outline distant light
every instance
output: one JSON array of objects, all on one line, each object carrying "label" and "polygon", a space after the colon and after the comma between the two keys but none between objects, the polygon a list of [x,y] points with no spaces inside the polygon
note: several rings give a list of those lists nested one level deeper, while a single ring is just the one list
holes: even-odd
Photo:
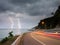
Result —
[{"label": "distant light", "polygon": [[55,33],[58,34],[58,32]]},{"label": "distant light", "polygon": [[46,22],[42,21],[42,25],[43,24]]}]

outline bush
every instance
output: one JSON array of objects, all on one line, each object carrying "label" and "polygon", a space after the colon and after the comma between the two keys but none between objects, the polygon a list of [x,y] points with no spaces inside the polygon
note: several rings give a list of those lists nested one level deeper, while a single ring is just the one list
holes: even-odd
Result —
[{"label": "bush", "polygon": [[10,32],[9,33],[9,37],[13,37],[13,33],[12,35],[13,31],[12,31]]},{"label": "bush", "polygon": [[10,36],[6,37],[0,41],[2,43],[4,43],[13,37],[13,33],[12,35],[13,31],[11,31],[10,33],[9,31],[9,35]]},{"label": "bush", "polygon": [[8,41],[8,37],[6,37],[0,41],[2,42],[0,43],[6,43],[4,42]]}]

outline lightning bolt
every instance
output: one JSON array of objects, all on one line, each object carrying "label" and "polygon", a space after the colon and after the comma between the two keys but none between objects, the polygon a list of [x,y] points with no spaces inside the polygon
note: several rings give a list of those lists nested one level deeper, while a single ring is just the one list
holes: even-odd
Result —
[{"label": "lightning bolt", "polygon": [[[15,17],[9,17],[9,19],[11,24],[10,28],[12,29],[10,30],[11,32],[13,28],[14,29],[14,26],[18,26],[16,27],[15,28],[17,32],[16,34],[20,34],[21,33],[20,28],[21,30],[20,18],[18,18],[18,15],[20,14],[16,14]],[[16,23],[16,24],[15,25],[15,23]],[[14,31],[14,32],[15,32],[16,31]]]},{"label": "lightning bolt", "polygon": [[11,27],[9,28],[13,29],[14,25],[14,23],[12,17],[9,17],[10,23],[11,23]]},{"label": "lightning bolt", "polygon": [[18,18],[20,14],[21,13],[17,13],[16,16],[18,23],[18,25],[17,23],[19,30],[21,28],[20,19]]},{"label": "lightning bolt", "polygon": [[18,20],[18,26],[19,30],[21,27],[20,24],[21,26],[19,18]]},{"label": "lightning bolt", "polygon": [[[18,34],[21,33],[20,28],[21,30],[21,25],[20,20],[21,19],[17,18],[17,21],[18,25],[17,23],[18,29]],[[16,18],[17,17],[21,14],[17,13],[19,14],[16,14]]]}]

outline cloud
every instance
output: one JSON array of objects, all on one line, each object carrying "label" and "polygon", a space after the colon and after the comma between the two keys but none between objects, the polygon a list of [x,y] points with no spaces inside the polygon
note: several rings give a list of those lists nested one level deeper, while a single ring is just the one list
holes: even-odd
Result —
[{"label": "cloud", "polygon": [[[60,1],[58,0],[0,0],[0,12],[4,12],[8,10],[10,11],[23,13],[28,13],[26,14],[33,16],[42,15],[46,14],[44,15],[50,15],[51,12],[55,11],[56,7],[60,4]],[[48,12],[48,13],[47,14],[47,12]]]},{"label": "cloud", "polygon": [[38,1],[41,1],[39,0],[11,0],[12,3],[17,4],[26,4],[31,3],[29,4],[33,3],[32,4]]},{"label": "cloud", "polygon": [[[2,22],[7,22],[5,24],[10,23],[9,22],[8,16],[9,17],[13,17],[15,20],[15,18],[19,18],[21,22],[22,26],[24,24],[30,24],[34,26],[34,25],[38,25],[37,24],[41,19],[46,18],[50,16],[51,16],[51,12],[55,12],[58,6],[59,4],[60,6],[60,0],[0,0],[0,25],[1,23],[4,24]],[[16,15],[17,13],[17,17]],[[3,18],[2,19],[2,17],[3,17]],[[8,25],[9,25],[10,24],[8,24]],[[27,26],[28,28],[28,25]]]},{"label": "cloud", "polygon": [[[55,8],[58,7],[58,4],[54,4],[56,3],[56,0],[52,1],[53,0],[43,0],[34,4],[33,5],[32,7],[27,10],[28,13],[33,16],[41,15],[45,15],[43,14],[47,15],[51,15],[51,12],[53,12],[57,9]],[[57,2],[59,2],[58,0]]]}]

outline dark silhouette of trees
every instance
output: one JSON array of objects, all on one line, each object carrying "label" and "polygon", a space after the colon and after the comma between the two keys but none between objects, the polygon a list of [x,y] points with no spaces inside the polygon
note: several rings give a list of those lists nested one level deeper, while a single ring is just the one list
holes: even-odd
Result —
[{"label": "dark silhouette of trees", "polygon": [[[60,6],[58,6],[58,8],[54,14],[53,12],[50,14],[54,15],[52,17],[46,18],[40,21],[38,25],[38,28],[47,28],[45,29],[55,28],[58,24],[60,27]],[[45,23],[43,26],[42,21],[46,22]]]},{"label": "dark silhouette of trees", "polygon": [[10,32],[9,33],[9,37],[13,37],[13,33],[12,35],[13,31],[12,31]]},{"label": "dark silhouette of trees", "polygon": [[4,38],[0,41],[2,43],[4,43],[13,37],[13,33],[12,35],[13,31],[11,31],[10,33],[9,31],[9,36]]}]

